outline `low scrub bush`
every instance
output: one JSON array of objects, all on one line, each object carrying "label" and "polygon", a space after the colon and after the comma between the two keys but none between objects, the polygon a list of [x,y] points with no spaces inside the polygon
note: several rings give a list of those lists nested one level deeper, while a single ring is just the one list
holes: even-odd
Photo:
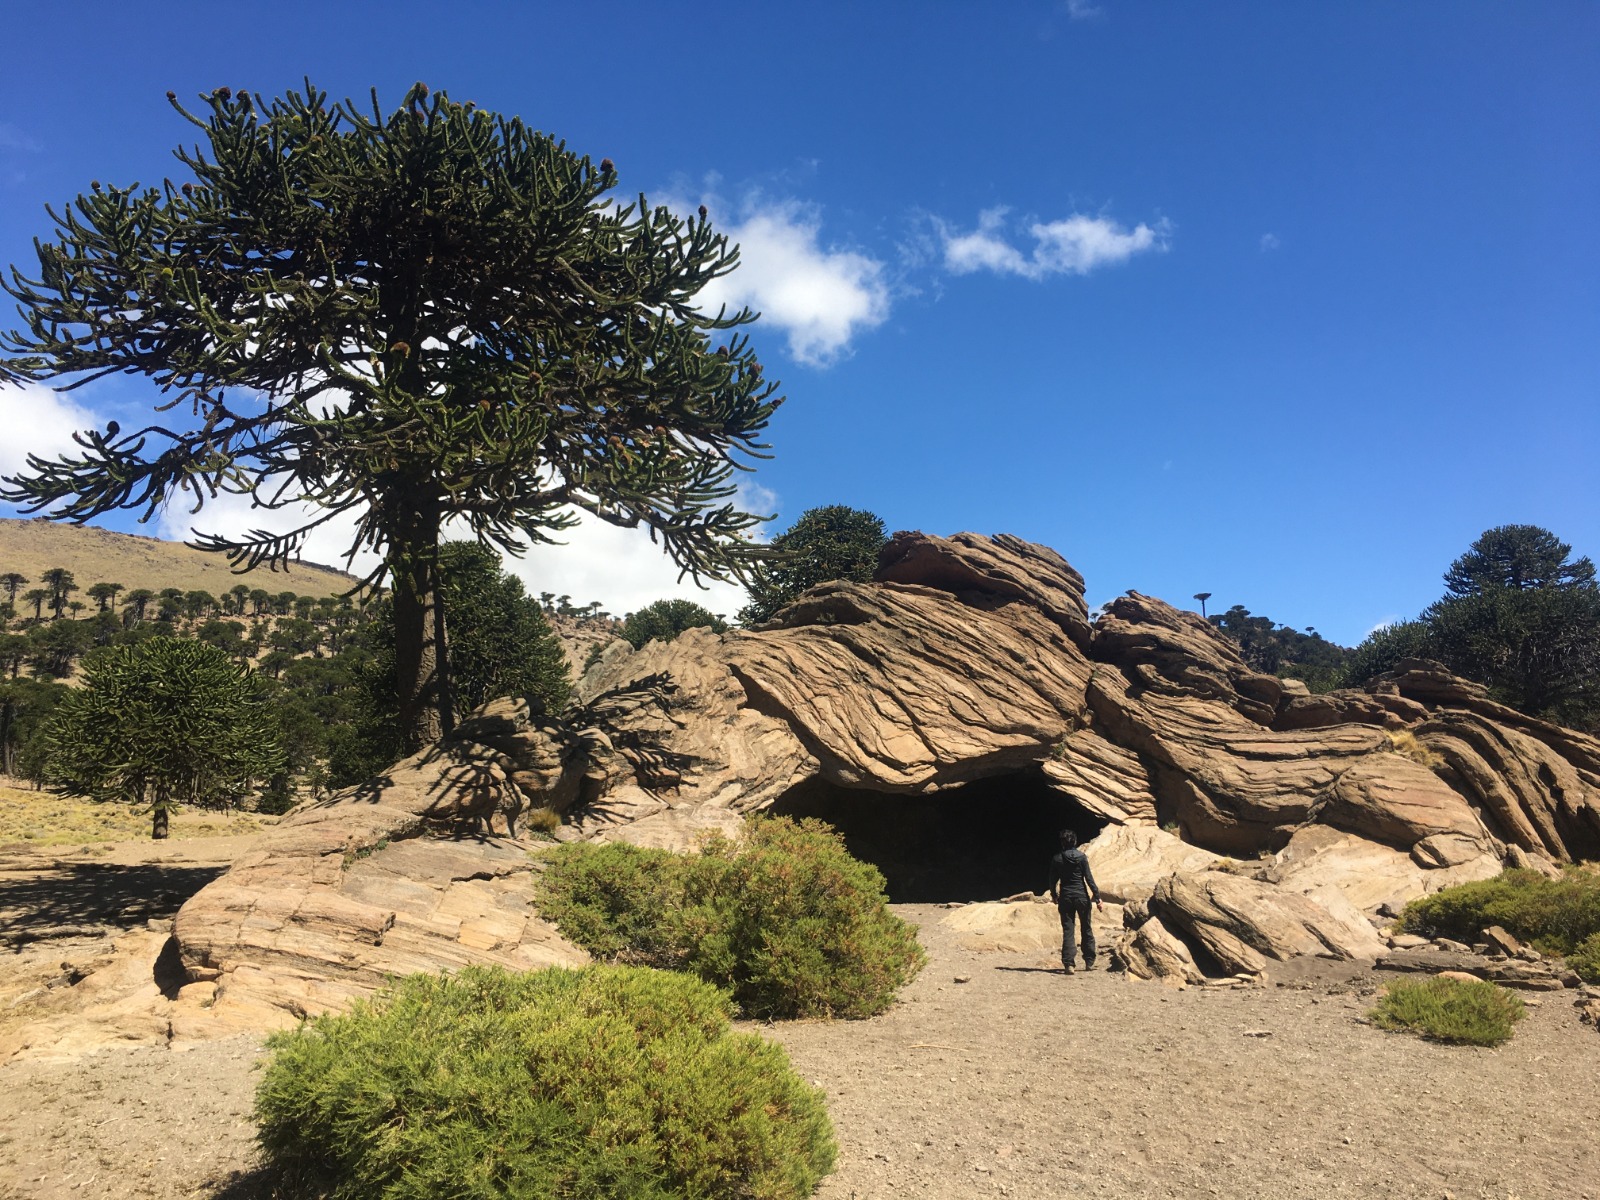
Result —
[{"label": "low scrub bush", "polygon": [[1432,937],[1444,936],[1468,943],[1475,941],[1484,927],[1497,924],[1546,953],[1570,955],[1588,938],[1600,932],[1600,874],[1572,867],[1555,880],[1528,870],[1508,870],[1493,878],[1446,888],[1408,904],[1401,918],[1402,929]]},{"label": "low scrub bush", "polygon": [[1411,1031],[1429,1039],[1447,1043],[1498,1046],[1510,1038],[1515,1024],[1526,1015],[1521,999],[1492,983],[1436,977],[1418,981],[1400,981],[1390,984],[1369,1015],[1375,1024],[1386,1029]]},{"label": "low scrub bush", "polygon": [[256,1112],[264,1154],[288,1194],[348,1200],[481,1200],[564,1196],[600,1200],[799,1200],[832,1168],[836,1150],[821,1094],[796,1076],[782,1047],[730,1030],[728,996],[689,976],[640,968],[596,966],[522,973],[471,967],[452,977],[413,975],[340,1016],[325,1016],[268,1040],[272,1058],[257,1089]]},{"label": "low scrub bush", "polygon": [[685,855],[625,844],[566,843],[545,855],[545,866],[535,885],[541,914],[556,924],[564,936],[600,959],[670,968],[682,967],[680,919],[683,907]]},{"label": "low scrub bush", "polygon": [[698,854],[684,855],[620,845],[567,844],[551,853],[539,884],[541,909],[566,936],[599,957],[689,971],[730,991],[745,1013],[755,1017],[868,1016],[885,1010],[926,961],[913,929],[887,910],[882,874],[848,854],[839,835],[818,821],[759,818],[750,820],[739,838],[711,837]]},{"label": "low scrub bush", "polygon": [[1567,965],[1586,982],[1593,984],[1600,984],[1600,931],[1588,937],[1566,956]]}]

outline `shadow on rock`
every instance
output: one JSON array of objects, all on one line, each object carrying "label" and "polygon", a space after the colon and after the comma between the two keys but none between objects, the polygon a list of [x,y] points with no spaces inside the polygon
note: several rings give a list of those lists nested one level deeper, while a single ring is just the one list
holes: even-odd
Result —
[{"label": "shadow on rock", "polygon": [[186,900],[223,872],[222,867],[75,863],[56,866],[16,878],[0,879],[0,944],[12,947],[63,935],[65,931],[97,926],[135,927],[153,919],[171,919]]}]

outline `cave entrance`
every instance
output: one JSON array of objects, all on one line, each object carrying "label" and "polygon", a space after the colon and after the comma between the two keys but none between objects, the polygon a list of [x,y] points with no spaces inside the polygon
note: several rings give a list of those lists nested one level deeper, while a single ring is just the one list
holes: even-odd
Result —
[{"label": "cave entrance", "polygon": [[851,854],[878,867],[885,876],[890,901],[913,903],[965,902],[996,899],[1046,886],[1049,858],[1057,851],[1059,830],[1071,827],[1083,841],[1093,837],[1107,823],[1052,787],[1035,771],[978,781],[941,792],[922,795],[896,795],[839,786],[815,777],[795,786],[778,798],[769,811],[774,815],[818,818],[840,831]]}]

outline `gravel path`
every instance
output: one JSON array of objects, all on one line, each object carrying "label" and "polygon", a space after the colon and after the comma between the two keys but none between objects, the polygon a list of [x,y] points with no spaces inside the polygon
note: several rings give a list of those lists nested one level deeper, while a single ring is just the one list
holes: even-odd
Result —
[{"label": "gravel path", "polygon": [[[1065,977],[1039,956],[965,950],[932,907],[904,906],[901,914],[920,923],[932,963],[894,1011],[873,1021],[776,1025],[762,1030],[787,1046],[800,1072],[826,1089],[841,1148],[838,1170],[820,1188],[819,1200],[986,1197],[1239,1197],[1254,1200],[1392,1197],[1600,1200],[1600,1036],[1578,1021],[1566,994],[1549,993],[1501,1050],[1446,1048],[1361,1025],[1374,982],[1330,967],[1284,986],[1235,991],[1165,989],[1098,972]],[[253,1147],[248,1115],[258,1042],[235,1038],[180,1053],[158,1050],[107,1052],[61,1063],[15,1062],[0,1068],[0,1197],[33,1200],[89,1196],[247,1200],[271,1192],[249,1173]]]}]

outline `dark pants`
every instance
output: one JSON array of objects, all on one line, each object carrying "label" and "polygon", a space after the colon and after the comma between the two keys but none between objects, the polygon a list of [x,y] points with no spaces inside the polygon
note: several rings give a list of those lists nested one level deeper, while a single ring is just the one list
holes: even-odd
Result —
[{"label": "dark pants", "polygon": [[1073,966],[1076,958],[1077,946],[1076,931],[1081,926],[1081,937],[1085,967],[1092,966],[1096,956],[1097,948],[1091,924],[1092,901],[1087,898],[1080,899],[1063,897],[1059,900],[1058,909],[1063,931],[1062,960],[1064,966]]}]

